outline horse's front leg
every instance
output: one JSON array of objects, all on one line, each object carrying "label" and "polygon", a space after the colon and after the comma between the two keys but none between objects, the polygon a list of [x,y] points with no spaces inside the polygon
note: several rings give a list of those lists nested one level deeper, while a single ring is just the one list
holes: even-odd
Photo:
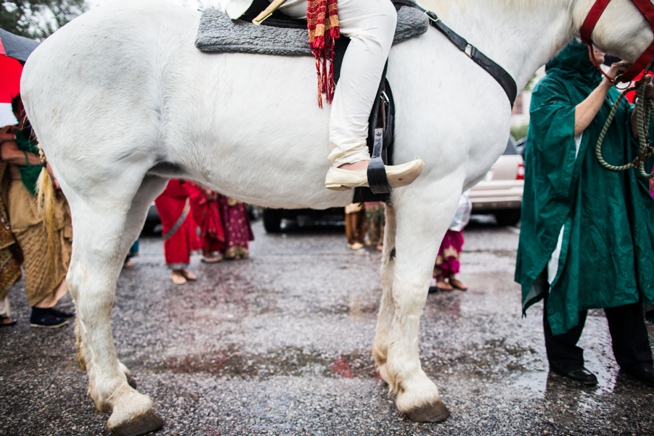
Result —
[{"label": "horse's front leg", "polygon": [[[397,396],[396,402],[398,409],[412,420],[422,422],[437,422],[445,420],[449,415],[449,411],[441,399],[438,389],[421,368],[418,343],[420,317],[425,303],[436,257],[440,243],[450,223],[459,201],[459,194],[453,193],[455,184],[451,179],[449,189],[444,189],[445,180],[436,187],[427,184],[412,186],[393,196],[396,224],[394,257],[388,260],[394,264],[392,286],[386,297],[390,296],[395,310],[391,319],[379,324],[390,323],[387,335],[387,353],[385,375],[391,389]],[[437,198],[433,192],[444,192]],[[394,247],[388,247],[389,252]]]}]

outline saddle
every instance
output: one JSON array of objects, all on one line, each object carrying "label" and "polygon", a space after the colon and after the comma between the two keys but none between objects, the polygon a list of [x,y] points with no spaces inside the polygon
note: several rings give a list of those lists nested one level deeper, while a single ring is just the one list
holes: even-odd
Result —
[{"label": "saddle", "polygon": [[[307,43],[308,38],[306,21],[290,18],[277,10],[259,26],[252,25],[252,20],[271,3],[266,0],[254,0],[251,6],[239,20],[233,21],[223,12],[213,9],[205,10],[201,17],[195,46],[201,51],[209,53],[248,53],[293,56],[313,56]],[[378,92],[369,119],[369,126],[367,142],[371,158],[368,171],[369,188],[355,188],[353,202],[374,201],[388,201],[390,197],[390,189],[386,175],[384,165],[392,165],[394,137],[394,118],[395,108],[391,88],[384,71]],[[396,6],[398,10],[398,19],[393,45],[402,42],[426,32],[429,27],[429,19],[422,11],[409,7]],[[342,36],[336,40],[334,62],[334,80],[338,83],[343,57],[350,39]]]}]

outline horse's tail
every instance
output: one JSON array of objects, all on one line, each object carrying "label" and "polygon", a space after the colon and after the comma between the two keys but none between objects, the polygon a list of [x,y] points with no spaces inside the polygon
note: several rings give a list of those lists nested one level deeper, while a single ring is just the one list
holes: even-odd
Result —
[{"label": "horse's tail", "polygon": [[56,256],[55,250],[57,235],[55,208],[56,193],[53,182],[47,170],[47,164],[44,152],[39,143],[39,153],[42,164],[42,169],[37,182],[37,204],[38,212],[43,222],[47,238],[47,260],[48,276],[51,276],[54,271]]}]

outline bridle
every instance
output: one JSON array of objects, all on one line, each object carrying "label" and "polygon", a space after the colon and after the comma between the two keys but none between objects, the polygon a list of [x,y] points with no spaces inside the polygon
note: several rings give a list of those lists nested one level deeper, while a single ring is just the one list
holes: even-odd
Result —
[{"label": "bridle", "polygon": [[[609,78],[601,69],[599,70],[612,82],[629,82],[650,65],[654,59],[654,39],[652,42],[635,62],[631,66],[625,73],[621,74],[614,79]],[[596,0],[585,20],[580,30],[581,40],[592,48],[592,42],[591,35],[597,23],[611,0]],[[654,7],[650,0],[631,0],[648,22],[654,32]],[[593,61],[599,69],[599,67],[593,57]]]}]

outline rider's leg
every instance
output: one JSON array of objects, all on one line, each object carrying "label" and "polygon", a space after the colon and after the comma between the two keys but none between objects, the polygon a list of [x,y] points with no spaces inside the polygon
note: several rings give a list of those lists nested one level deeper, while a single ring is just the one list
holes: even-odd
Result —
[{"label": "rider's leg", "polygon": [[[368,134],[368,120],[392,43],[395,30],[397,16],[395,8],[389,0],[342,0],[338,2],[339,12],[339,22],[341,33],[351,39],[344,57],[339,82],[336,88],[330,116],[330,145],[332,150],[329,157],[335,167],[345,171],[339,171],[332,168],[328,174],[326,184],[331,188],[362,186],[368,185],[366,171],[370,157],[366,141]],[[403,165],[394,167],[387,167],[387,174],[392,187],[402,186],[410,183],[419,175],[423,165],[420,159]]]},{"label": "rider's leg", "polygon": [[332,150],[329,157],[335,167],[352,164],[370,159],[366,142],[368,131],[368,119],[380,82],[384,67],[392,44],[396,23],[396,10],[389,0],[343,0],[338,2],[339,12],[339,22],[341,33],[350,38],[350,43],[344,56],[340,78],[332,104],[330,118],[330,143]]},{"label": "rider's leg", "polygon": [[[328,187],[336,189],[357,186],[367,186],[367,178],[366,171],[370,157],[366,143],[368,132],[368,120],[393,40],[397,16],[395,8],[389,0],[338,0],[339,27],[342,34],[351,38],[343,60],[339,81],[335,91],[330,114],[329,139],[332,150],[329,157],[334,166],[328,173],[326,183]],[[403,186],[410,183],[419,175],[423,165],[422,161],[418,159],[403,165],[387,167],[387,173],[391,187]],[[289,0],[279,9],[287,15],[303,18],[306,14],[306,0]]]}]

